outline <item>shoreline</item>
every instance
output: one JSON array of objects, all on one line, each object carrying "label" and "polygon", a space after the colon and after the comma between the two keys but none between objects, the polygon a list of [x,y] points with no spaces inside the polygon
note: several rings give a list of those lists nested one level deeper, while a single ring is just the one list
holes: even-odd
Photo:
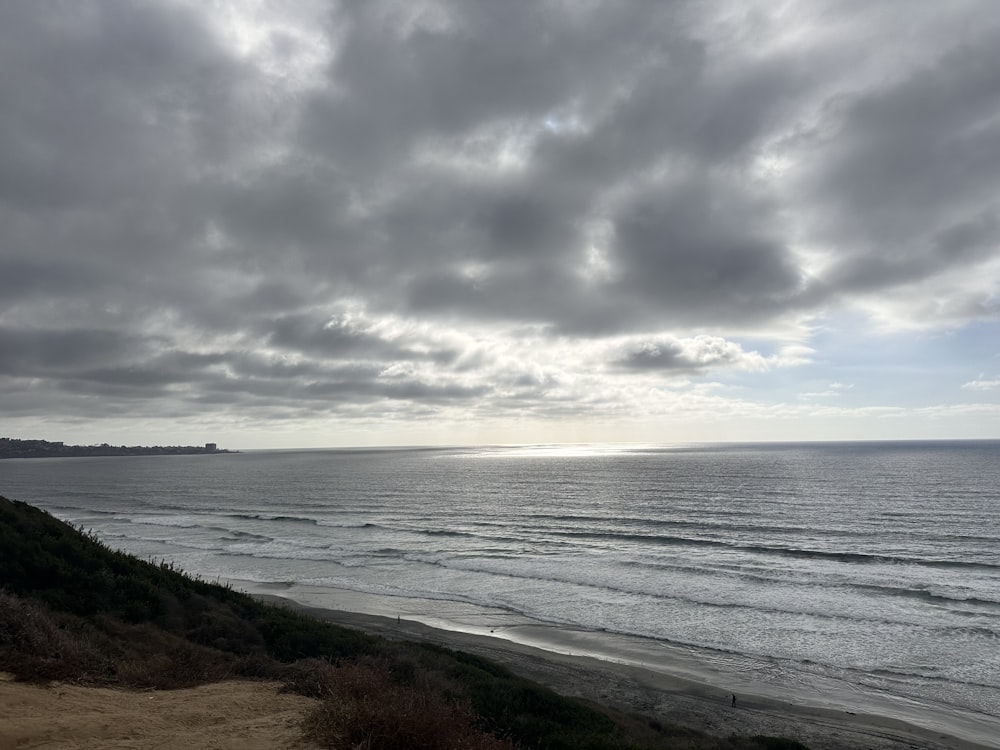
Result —
[{"label": "shoreline", "polygon": [[[648,640],[537,623],[502,610],[376,595],[327,587],[231,580],[230,584],[260,599],[300,609],[321,619],[392,639],[417,640],[480,655],[559,692],[630,713],[635,713],[682,725],[717,736],[761,734],[794,738],[816,750],[993,750],[1000,748],[994,728],[1000,724],[985,716],[978,726],[975,717],[939,717],[923,715],[923,722],[893,715],[892,707],[880,705],[860,693],[850,705],[835,696],[829,701],[807,693],[789,696],[750,675],[735,675],[695,651],[665,644],[650,654]],[[731,707],[731,694],[737,694],[737,707]],[[909,709],[919,715],[920,706],[914,703]]]}]

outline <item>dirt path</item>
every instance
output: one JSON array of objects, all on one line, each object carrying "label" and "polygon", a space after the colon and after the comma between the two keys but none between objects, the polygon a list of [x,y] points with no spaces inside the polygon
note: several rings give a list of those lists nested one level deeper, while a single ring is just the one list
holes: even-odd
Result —
[{"label": "dirt path", "polygon": [[177,750],[195,748],[214,750],[275,750],[279,748],[311,748],[299,739],[301,720],[315,702],[301,696],[279,693],[279,683],[232,681],[173,691],[132,692],[58,684],[42,687],[12,682],[8,676],[0,676],[0,750],[45,749],[74,750],[92,749]]}]

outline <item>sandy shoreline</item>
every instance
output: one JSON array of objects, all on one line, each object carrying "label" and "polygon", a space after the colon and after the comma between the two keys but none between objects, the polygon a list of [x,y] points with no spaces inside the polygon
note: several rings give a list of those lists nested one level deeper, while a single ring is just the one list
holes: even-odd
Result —
[{"label": "sandy shoreline", "polygon": [[[426,641],[486,657],[563,694],[590,700],[629,712],[691,727],[717,736],[762,734],[795,738],[815,750],[980,750],[1000,748],[988,732],[974,741],[961,739],[948,733],[873,714],[793,704],[741,688],[735,709],[731,705],[729,692],[685,677],[673,672],[591,657],[573,653],[564,653],[490,635],[435,627],[410,619],[304,605],[284,596],[258,592],[257,596],[306,610],[315,616],[349,627],[391,638]],[[573,643],[566,643],[566,651],[572,651]],[[559,636],[550,632],[548,639]]]}]

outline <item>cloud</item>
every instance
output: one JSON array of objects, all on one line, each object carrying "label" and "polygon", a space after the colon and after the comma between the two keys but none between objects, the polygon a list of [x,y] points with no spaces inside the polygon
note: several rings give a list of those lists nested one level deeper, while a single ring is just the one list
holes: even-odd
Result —
[{"label": "cloud", "polygon": [[[1000,168],[1000,25],[990,23],[992,4],[966,0],[942,15],[934,2],[914,2],[904,18],[888,5],[810,1],[787,9],[770,3],[730,4],[469,1],[261,4],[83,0],[55,11],[28,2],[0,7],[0,88],[5,93],[0,143],[0,407],[40,418],[92,418],[108,413],[268,420],[323,413],[376,422],[441,415],[456,419],[614,417],[661,402],[658,388],[695,391],[709,377],[732,380],[831,365],[820,341],[824,320],[850,312],[868,329],[949,328],[1000,321],[1000,221],[995,204]],[[855,376],[832,372],[810,380],[818,384]],[[704,408],[728,410],[723,401],[694,399]]]},{"label": "cloud", "polygon": [[989,390],[1000,389],[1000,379],[978,379],[964,383],[961,387],[964,389],[975,390],[980,390],[984,391]]},{"label": "cloud", "polygon": [[837,382],[833,382],[828,384],[825,390],[802,393],[799,397],[805,399],[820,398],[839,397],[843,396],[845,392],[850,390],[855,386],[852,384],[845,384]]},{"label": "cloud", "polygon": [[666,339],[650,340],[628,345],[625,354],[616,362],[621,366],[628,369],[692,374],[704,372],[712,368],[727,367],[754,371],[767,370],[767,362],[758,352],[745,352],[740,345],[718,337],[699,336],[691,339]]},{"label": "cloud", "polygon": [[[949,34],[934,26],[934,18],[918,14],[910,23],[911,40],[920,39],[921,54],[912,56],[912,65],[892,65],[893,55],[902,53],[891,39],[872,56],[884,67],[837,88],[817,101],[813,116],[779,148],[791,164],[788,185],[801,196],[797,202],[812,246],[824,248],[826,263],[814,289],[817,297],[854,298],[866,307],[888,292],[919,301],[918,288],[944,299],[951,274],[963,268],[967,279],[979,269],[992,284],[956,289],[965,299],[951,306],[964,312],[944,317],[946,321],[995,316],[996,258],[1000,227],[993,194],[1000,150],[1000,127],[995,92],[1000,63],[995,51],[1000,35],[1000,27],[991,23]],[[898,304],[890,319],[905,327],[913,324],[915,318],[932,327],[941,320],[930,305],[915,313]]]}]

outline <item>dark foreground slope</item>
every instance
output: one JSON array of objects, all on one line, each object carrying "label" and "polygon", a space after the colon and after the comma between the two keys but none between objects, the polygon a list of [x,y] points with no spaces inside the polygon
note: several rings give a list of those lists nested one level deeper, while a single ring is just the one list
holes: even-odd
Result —
[{"label": "dark foreground slope", "polygon": [[393,642],[320,621],[289,609],[268,605],[226,587],[188,577],[166,564],[152,564],[115,550],[30,505],[0,498],[0,670],[33,682],[58,681],[127,688],[178,688],[231,678],[283,680],[289,690],[324,700],[303,726],[305,736],[327,747],[429,748],[741,748],[802,748],[798,743],[764,737],[715,739],[664,722],[626,716],[562,697],[482,658],[427,644]]}]

